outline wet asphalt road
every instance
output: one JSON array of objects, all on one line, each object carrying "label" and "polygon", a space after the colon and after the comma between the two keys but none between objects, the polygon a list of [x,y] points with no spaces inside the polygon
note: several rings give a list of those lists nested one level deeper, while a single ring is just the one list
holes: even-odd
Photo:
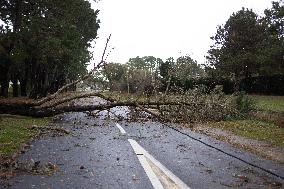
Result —
[{"label": "wet asphalt road", "polygon": [[[35,175],[24,173],[19,174],[7,182],[0,182],[0,188],[12,188],[16,189],[41,188],[61,189],[66,188],[141,188],[145,189],[153,187],[140,163],[137,158],[127,139],[134,139],[153,156],[191,188],[279,188],[284,187],[284,181],[278,178],[204,145],[180,133],[157,122],[148,122],[144,123],[109,120],[103,114],[97,118],[91,117],[83,113],[71,113],[59,116],[55,125],[66,128],[72,132],[68,135],[60,136],[50,134],[44,135],[33,142],[29,150],[19,157],[19,162],[26,163],[33,161],[40,161],[40,165],[49,162],[58,166],[58,170],[51,176],[43,175]],[[227,144],[215,140],[207,136],[198,134],[186,129],[179,128],[184,132],[244,159],[278,174],[284,177],[284,166],[258,157],[249,153],[234,148]],[[118,122],[126,131],[127,135],[122,135],[116,126]]]}]

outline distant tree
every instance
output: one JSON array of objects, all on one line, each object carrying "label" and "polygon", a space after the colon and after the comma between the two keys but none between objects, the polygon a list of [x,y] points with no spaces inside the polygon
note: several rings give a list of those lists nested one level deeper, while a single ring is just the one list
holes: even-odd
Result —
[{"label": "distant tree", "polygon": [[109,82],[105,76],[104,73],[104,69],[97,70],[92,77],[92,83],[93,81],[91,88],[98,90],[99,89],[107,89],[109,86]]},{"label": "distant tree", "polygon": [[265,16],[260,20],[265,29],[265,33],[266,39],[262,43],[262,56],[260,57],[261,67],[261,74],[263,75],[284,74],[284,1],[280,0],[279,2],[272,2],[272,8],[264,11]]},{"label": "distant tree", "polygon": [[109,86],[111,90],[123,90],[127,84],[126,78],[127,76],[127,70],[126,65],[125,65],[118,63],[110,63],[106,65],[102,71],[104,75],[107,79],[109,83]]},{"label": "distant tree", "polygon": [[146,66],[148,66],[145,61],[142,57],[136,56],[138,57],[132,58],[131,57],[127,63],[127,65],[128,65],[130,69],[145,69],[149,68]]},{"label": "distant tree", "polygon": [[169,79],[170,75],[174,74],[173,73],[173,70],[175,65],[175,61],[174,58],[170,57],[171,58],[166,59],[166,61],[161,63],[159,67],[160,74],[163,80],[167,81]]},{"label": "distant tree", "polygon": [[244,9],[232,14],[224,26],[218,26],[217,32],[214,37],[211,38],[215,43],[208,52],[207,59],[211,66],[218,70],[221,75],[233,76],[237,78],[237,79],[254,75],[259,73],[260,66],[258,61],[260,54],[261,44],[265,37],[263,34],[264,32],[264,28],[260,23],[257,14],[251,10],[242,8]]},{"label": "distant tree", "polygon": [[[129,83],[128,81],[129,86],[128,87],[130,91],[143,92],[147,87],[148,91],[156,90],[159,86],[159,67],[163,62],[161,58],[157,58],[153,56],[146,56],[140,57],[138,56],[134,58],[130,58],[128,62],[127,63],[128,69],[129,67],[128,78],[127,76]],[[133,85],[137,85],[138,86],[133,86]]]},{"label": "distant tree", "polygon": [[170,88],[170,85],[175,85],[185,89],[186,82],[194,78],[200,77],[204,76],[204,71],[199,64],[188,55],[187,55],[179,57],[176,61],[172,58],[173,57],[167,59],[165,62],[160,65],[160,72],[161,78],[163,85],[163,87],[167,93]]},{"label": "distant tree", "polygon": [[145,63],[147,68],[148,68],[151,73],[153,73],[157,72],[160,65],[163,61],[161,58],[157,58],[153,56],[145,56],[141,58],[143,59]]},{"label": "distant tree", "polygon": [[180,82],[184,84],[187,80],[189,80],[193,78],[200,77],[204,75],[204,71],[201,67],[197,62],[197,61],[192,59],[189,55],[185,55],[187,56],[182,56],[177,59],[176,62],[175,70],[174,75]]}]

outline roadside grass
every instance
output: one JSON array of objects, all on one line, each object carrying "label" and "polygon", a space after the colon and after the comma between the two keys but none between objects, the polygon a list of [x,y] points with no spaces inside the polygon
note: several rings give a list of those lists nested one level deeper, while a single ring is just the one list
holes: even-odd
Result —
[{"label": "roadside grass", "polygon": [[254,95],[250,95],[254,100],[256,104],[256,108],[260,110],[276,112],[280,113],[284,113],[284,96],[272,96]]},{"label": "roadside grass", "polygon": [[266,142],[276,147],[284,147],[284,128],[280,128],[275,125],[275,124],[267,122],[256,120],[251,119],[248,119],[244,120],[233,120],[227,121],[213,122],[209,122],[208,125],[209,127],[218,128],[220,129],[229,131],[236,135],[241,136]]},{"label": "roadside grass", "polygon": [[14,153],[20,148],[22,144],[27,142],[38,134],[39,131],[36,129],[30,129],[29,126],[34,125],[41,126],[45,125],[50,122],[50,118],[35,118],[20,116],[4,115],[0,115],[0,157],[9,157]]}]

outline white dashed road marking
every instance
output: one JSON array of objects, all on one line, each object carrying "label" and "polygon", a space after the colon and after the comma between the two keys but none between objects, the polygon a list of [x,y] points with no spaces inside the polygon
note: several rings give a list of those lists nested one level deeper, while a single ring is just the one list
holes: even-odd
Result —
[{"label": "white dashed road marking", "polygon": [[164,189],[164,188],[159,179],[152,169],[148,162],[147,163],[147,159],[143,155],[139,155],[137,156],[139,161],[146,173],[150,181],[151,182],[154,189]]},{"label": "white dashed road marking", "polygon": [[[134,140],[132,139],[128,139],[128,140],[136,155],[140,163],[147,175],[154,189],[163,189],[167,188],[182,189],[190,189],[187,185],[169,170],[151,155],[141,146]],[[122,126],[117,123],[116,124],[116,125],[120,131],[121,134],[125,135],[126,133]]]},{"label": "white dashed road marking", "polygon": [[[155,173],[160,175],[156,176],[158,175],[155,176],[163,179],[163,188],[173,188],[186,189],[190,189],[185,183],[176,176],[169,170],[151,155],[141,146],[134,140],[132,139],[128,139],[134,151],[138,157],[138,158],[140,161],[139,157],[143,157],[150,162],[153,166],[152,168],[147,161],[145,162],[140,162],[146,173],[149,174],[146,172],[153,172],[153,170],[158,169],[160,170]],[[158,187],[154,187],[156,186],[155,179],[154,180],[153,178],[154,182],[152,182],[150,177],[148,176],[152,184],[155,189],[160,187],[158,183],[157,186]],[[150,166],[150,170],[148,170],[148,166],[149,168]],[[144,166],[147,167],[145,170]],[[143,165],[143,164],[147,164],[148,165]],[[161,183],[160,180],[159,183]]]},{"label": "white dashed road marking", "polygon": [[120,131],[121,134],[125,135],[126,133],[126,131],[121,127],[123,126],[120,126],[117,122],[116,125]]}]

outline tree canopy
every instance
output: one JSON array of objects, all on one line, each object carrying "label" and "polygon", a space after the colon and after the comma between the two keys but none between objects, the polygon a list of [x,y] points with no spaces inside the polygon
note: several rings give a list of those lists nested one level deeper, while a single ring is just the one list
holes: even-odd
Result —
[{"label": "tree canopy", "polygon": [[28,94],[33,97],[42,96],[55,91],[61,86],[69,81],[73,81],[86,72],[86,66],[92,56],[89,50],[91,43],[97,36],[97,31],[99,27],[98,10],[93,10],[89,2],[82,0],[24,0],[3,0],[0,4],[1,13],[0,18],[3,23],[0,29],[0,47],[1,67],[3,71],[1,79],[1,94],[7,97],[7,86],[10,79],[13,83],[15,97],[17,93],[18,80],[20,82],[21,94],[24,96]]},{"label": "tree canopy", "polygon": [[251,10],[247,9],[243,9],[235,13],[233,13],[224,25],[218,26],[216,34],[211,38],[214,42],[208,53],[207,59],[210,66],[220,75],[231,76],[238,78],[245,78],[255,76],[265,75],[284,74],[283,64],[284,54],[283,38],[284,12],[284,2],[281,0],[278,2],[272,2],[272,8],[264,10],[264,16],[259,16]]}]

